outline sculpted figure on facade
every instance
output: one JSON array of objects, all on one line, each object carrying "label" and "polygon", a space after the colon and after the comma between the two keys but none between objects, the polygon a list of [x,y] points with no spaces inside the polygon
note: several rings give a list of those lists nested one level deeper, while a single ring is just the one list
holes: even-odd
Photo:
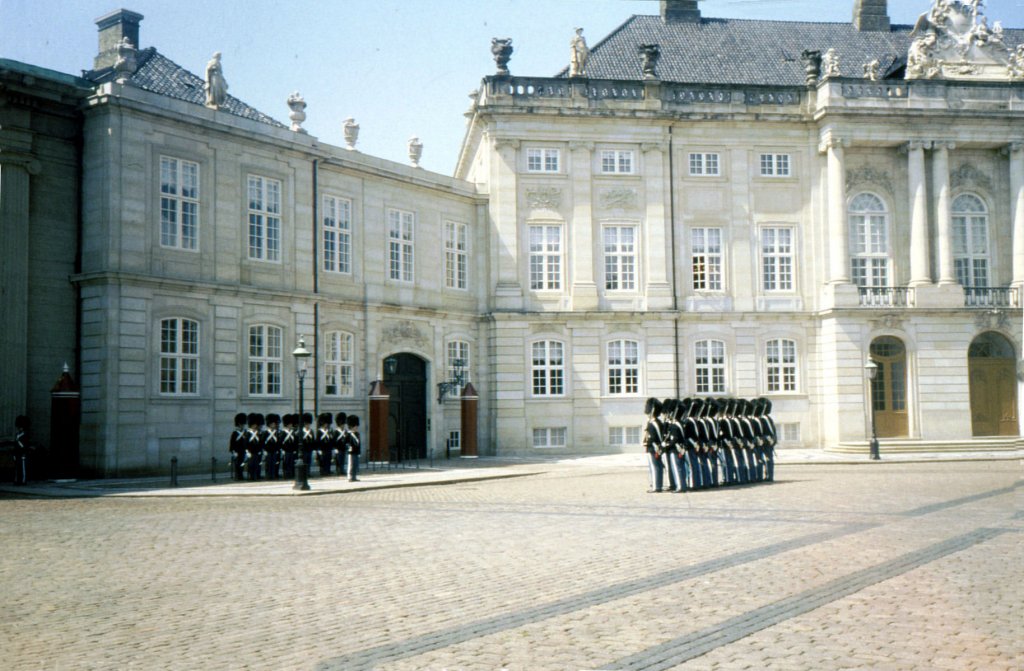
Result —
[{"label": "sculpted figure on facade", "polygon": [[1019,81],[1024,80],[1024,43],[1017,46],[1016,51],[1012,53],[1008,63],[1007,69],[1009,78],[1013,81]]},{"label": "sculpted figure on facade", "polygon": [[423,144],[418,137],[411,137],[408,142],[408,153],[411,165],[418,168],[420,167],[419,162],[422,156],[423,150]]},{"label": "sculpted figure on facade", "polygon": [[221,52],[215,52],[209,62],[207,63],[205,72],[206,76],[204,88],[206,96],[206,106],[216,109],[224,105],[227,95],[228,85],[224,77],[221,62]]},{"label": "sculpted figure on facade", "polygon": [[117,55],[113,68],[117,75],[117,79],[118,83],[125,83],[130,76],[136,72],[137,68],[137,53],[135,48],[127,36],[123,36],[116,49]]},{"label": "sculpted figure on facade", "polygon": [[656,68],[657,63],[660,56],[660,47],[656,44],[644,44],[639,46],[639,51],[642,59],[641,66],[644,79],[657,79]]},{"label": "sculpted figure on facade", "polygon": [[932,78],[937,77],[941,70],[938,64],[932,56],[937,40],[935,33],[927,33],[913,42],[908,53],[906,78]]},{"label": "sculpted figure on facade", "polygon": [[359,124],[355,122],[354,118],[350,117],[343,122],[343,131],[347,150],[355,150],[360,128]]},{"label": "sculpted figure on facade", "polygon": [[575,30],[575,35],[570,42],[571,50],[569,73],[570,77],[584,76],[586,63],[589,56],[589,51],[585,39],[582,34],[584,28],[578,27]]},{"label": "sculpted figure on facade", "polygon": [[825,53],[822,59],[822,77],[827,78],[837,77],[841,76],[839,57],[834,48],[830,48]]},{"label": "sculpted figure on facade", "polygon": [[864,78],[870,81],[878,81],[880,78],[880,62],[877,58],[869,62],[864,64],[863,67]]},{"label": "sculpted figure on facade", "polygon": [[911,34],[914,40],[908,53],[907,78],[933,78],[998,80],[1005,78],[1007,67],[1013,52],[1004,44],[1002,23],[996,21],[991,28],[982,11],[984,0],[935,0],[931,9],[919,17]]}]

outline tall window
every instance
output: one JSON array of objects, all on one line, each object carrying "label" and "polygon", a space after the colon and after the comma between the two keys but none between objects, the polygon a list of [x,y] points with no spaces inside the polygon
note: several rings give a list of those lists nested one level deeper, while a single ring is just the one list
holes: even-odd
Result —
[{"label": "tall window", "polygon": [[249,328],[249,394],[256,396],[273,396],[281,394],[282,365],[282,330],[278,327],[267,325],[254,325]]},{"label": "tall window", "polygon": [[720,176],[720,159],[718,153],[689,153],[689,174],[692,176]]},{"label": "tall window", "polygon": [[607,343],[607,357],[606,361],[608,386],[608,394],[613,395],[627,395],[639,393],[639,342],[630,340],[614,340]]},{"label": "tall window", "polygon": [[558,341],[539,341],[531,345],[531,360],[532,394],[536,396],[560,396],[564,394],[564,377],[565,373],[564,360],[564,344]]},{"label": "tall window", "polygon": [[722,291],[723,287],[722,258],[722,230],[718,228],[692,228],[691,233],[691,263],[693,282],[693,290],[698,291]]},{"label": "tall window", "polygon": [[771,177],[787,177],[791,175],[791,158],[789,154],[773,154],[765,153],[760,155],[760,175]]},{"label": "tall window", "polygon": [[600,152],[601,160],[601,172],[604,174],[634,174],[634,168],[633,151],[627,150],[603,150]]},{"label": "tall window", "polygon": [[797,390],[797,366],[796,341],[788,339],[773,339],[766,342],[766,358],[767,392],[793,392]]},{"label": "tall window", "polygon": [[470,347],[468,342],[462,341],[451,341],[447,343],[447,359],[446,363],[448,378],[450,380],[454,379],[456,370],[456,362],[461,362],[464,379],[466,382],[470,381]]},{"label": "tall window", "polygon": [[395,209],[388,209],[389,231],[389,279],[405,282],[412,282],[414,277],[413,253],[414,231],[414,216],[412,212]]},{"label": "tall window", "polygon": [[171,318],[161,320],[160,363],[160,394],[193,395],[198,393],[199,333],[199,323],[190,319]]},{"label": "tall window", "polygon": [[793,233],[793,227],[763,227],[761,231],[762,288],[765,292],[788,291],[793,291],[793,268],[794,264]]},{"label": "tall window", "polygon": [[854,283],[862,287],[884,287],[889,285],[889,262],[888,217],[886,208],[881,199],[871,193],[861,193],[852,200],[849,209],[849,217],[851,261],[851,275]]},{"label": "tall window", "polygon": [[326,332],[325,339],[324,389],[326,395],[332,396],[351,397],[354,391],[354,335],[344,332]]},{"label": "tall window", "polygon": [[448,221],[445,225],[445,269],[446,287],[456,289],[467,289],[468,252],[468,228],[466,224]]},{"label": "tall window", "polygon": [[981,199],[971,194],[964,194],[957,197],[952,205],[953,243],[954,264],[957,280],[962,286],[984,288],[989,287],[989,257],[987,208]]},{"label": "tall window", "polygon": [[341,273],[351,273],[351,222],[352,204],[350,200],[327,195],[323,199],[323,262],[325,271]]},{"label": "tall window", "polygon": [[562,286],[562,227],[558,225],[535,225],[529,227],[529,254],[530,286],[531,290],[559,290]]},{"label": "tall window", "polygon": [[552,148],[527,148],[527,172],[554,173],[559,172],[560,166],[560,150]]},{"label": "tall window", "polygon": [[714,394],[726,392],[725,381],[725,342],[717,340],[702,340],[695,343],[695,360],[696,392]]},{"label": "tall window", "polygon": [[198,163],[169,157],[160,156],[160,211],[161,223],[160,242],[161,246],[196,251],[198,242],[199,170]]},{"label": "tall window", "polygon": [[248,220],[249,224],[248,247],[250,259],[276,262],[280,260],[281,231],[281,181],[254,175],[248,175]]},{"label": "tall window", "polygon": [[634,291],[636,287],[636,226],[607,226],[603,228],[604,249],[605,289],[609,291]]}]

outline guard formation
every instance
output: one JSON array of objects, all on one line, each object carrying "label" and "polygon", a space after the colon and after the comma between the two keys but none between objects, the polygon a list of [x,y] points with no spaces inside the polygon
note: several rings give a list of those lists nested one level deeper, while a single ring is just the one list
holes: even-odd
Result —
[{"label": "guard formation", "polygon": [[36,447],[29,442],[28,434],[31,424],[29,418],[24,415],[18,415],[15,420],[15,434],[13,440],[0,441],[0,447],[10,447],[13,460],[13,485],[27,485],[29,474],[29,455]]},{"label": "guard formation", "polygon": [[644,411],[648,418],[642,440],[648,461],[650,478],[650,492],[682,492],[695,489],[774,480],[774,449],[777,442],[776,428],[771,416],[771,402],[767,399],[712,398],[658,399],[648,398]]},{"label": "guard formation", "polygon": [[359,456],[361,452],[358,417],[339,412],[334,418],[328,413],[320,413],[314,429],[312,413],[304,413],[301,418],[298,414],[284,414],[238,413],[235,417],[235,426],[229,440],[232,480],[294,479],[300,439],[303,451],[302,457],[313,475],[314,456],[319,476],[329,476],[333,471],[341,476],[347,476],[350,481],[357,481]]}]

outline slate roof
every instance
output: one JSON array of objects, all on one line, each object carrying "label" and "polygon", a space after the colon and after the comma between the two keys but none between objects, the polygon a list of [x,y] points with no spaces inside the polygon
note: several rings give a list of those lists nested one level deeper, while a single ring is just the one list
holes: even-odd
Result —
[{"label": "slate roof", "polygon": [[[205,105],[204,79],[183,68],[161,54],[153,46],[137,52],[137,71],[128,79],[131,84],[144,90],[200,105]],[[229,94],[224,105],[220,109],[234,115],[281,128],[286,126]],[[86,74],[93,81],[102,82],[113,78],[114,74],[110,67]]]},{"label": "slate roof", "polygon": [[[805,50],[836,49],[843,76],[862,77],[864,64],[878,58],[883,73],[899,70],[904,63],[911,42],[909,25],[894,25],[889,32],[856,30],[851,23],[832,23],[704,18],[699,22],[665,23],[660,16],[634,15],[608,36],[593,46],[586,64],[586,76],[595,79],[642,80],[639,46],[643,44],[658,44],[661,52],[655,72],[662,81],[697,84],[734,84],[745,85],[804,86],[805,70],[800,55]],[[1024,29],[1005,29],[1003,38],[1006,45],[1013,47],[1024,42]],[[556,77],[567,77],[567,70],[561,70]]]}]

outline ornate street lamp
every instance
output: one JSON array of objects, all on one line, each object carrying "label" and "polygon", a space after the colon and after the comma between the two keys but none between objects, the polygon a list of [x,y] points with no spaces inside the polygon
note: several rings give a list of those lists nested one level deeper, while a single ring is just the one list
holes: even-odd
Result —
[{"label": "ornate street lamp", "polygon": [[297,459],[295,465],[295,482],[293,486],[293,490],[306,491],[310,490],[308,479],[308,466],[304,459],[303,421],[304,409],[304,380],[306,373],[307,361],[311,355],[310,351],[305,348],[304,338],[300,335],[297,348],[291,353],[295,359],[298,382],[299,400],[299,433],[297,445]]},{"label": "ornate street lamp", "polygon": [[878,373],[879,365],[870,358],[864,367],[868,381],[869,393],[869,408],[871,424],[870,455],[870,459],[875,460],[880,460],[879,449],[879,445],[876,432],[874,400],[874,382]]},{"label": "ornate street lamp", "polygon": [[447,395],[455,395],[460,391],[465,382],[465,361],[462,359],[452,359],[452,376],[449,380],[438,383],[438,402],[443,403]]}]

